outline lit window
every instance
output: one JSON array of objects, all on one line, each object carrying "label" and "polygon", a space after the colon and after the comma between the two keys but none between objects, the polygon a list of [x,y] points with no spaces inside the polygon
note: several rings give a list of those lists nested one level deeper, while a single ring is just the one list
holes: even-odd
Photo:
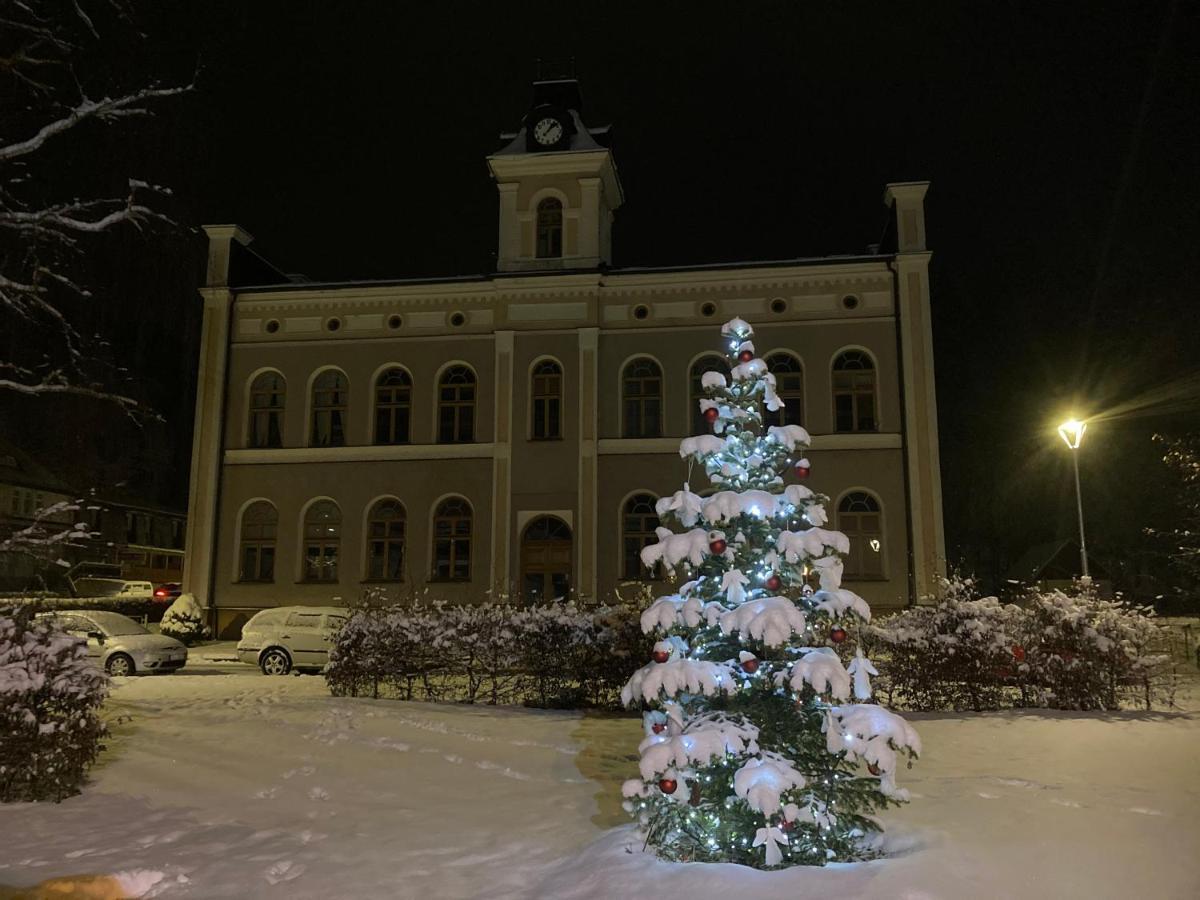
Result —
[{"label": "lit window", "polygon": [[631,361],[626,365],[622,379],[622,438],[656,438],[662,435],[662,372],[657,362],[648,358],[640,358]]},{"label": "lit window", "polygon": [[283,421],[286,398],[286,382],[279,372],[263,372],[255,378],[251,385],[248,445],[254,448],[277,448],[282,446]]},{"label": "lit window", "polygon": [[865,352],[857,350],[849,350],[840,354],[833,362],[833,393],[836,432],[866,432],[878,430],[876,403],[876,374],[873,362]]},{"label": "lit window", "polygon": [[338,447],[345,446],[345,426],[348,397],[348,386],[346,376],[337,370],[327,370],[318,375],[313,384],[311,434],[310,445],[316,447]]},{"label": "lit window", "polygon": [[882,549],[883,541],[880,504],[874,496],[862,491],[855,491],[844,496],[837,507],[837,529],[845,534],[849,540],[850,550],[844,562],[844,572],[847,578],[878,579],[884,578]]},{"label": "lit window", "polygon": [[472,508],[464,498],[453,497],[445,500],[436,508],[433,524],[433,567],[432,578],[436,581],[469,581],[472,534]]},{"label": "lit window", "polygon": [[538,203],[536,225],[536,258],[560,258],[562,253],[563,210],[561,202],[555,198],[547,198]]},{"label": "lit window", "polygon": [[561,423],[562,369],[556,362],[547,360],[537,364],[532,372],[531,389],[531,412],[532,418],[531,437],[536,440],[547,440],[558,439],[562,437]]},{"label": "lit window", "polygon": [[339,581],[338,568],[340,545],[341,513],[337,504],[329,500],[322,500],[311,504],[305,514],[303,555],[304,559],[304,580],[316,582],[335,582]]},{"label": "lit window", "polygon": [[240,563],[239,580],[245,582],[272,582],[274,578],[275,545],[278,517],[275,507],[267,501],[255,501],[244,511],[242,519],[240,541]]}]

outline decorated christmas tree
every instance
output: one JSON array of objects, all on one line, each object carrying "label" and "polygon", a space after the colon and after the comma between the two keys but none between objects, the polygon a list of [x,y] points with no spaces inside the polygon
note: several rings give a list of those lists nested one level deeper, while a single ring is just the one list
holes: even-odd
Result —
[{"label": "decorated christmas tree", "polygon": [[920,753],[919,736],[902,718],[869,701],[874,668],[855,643],[854,628],[871,617],[866,601],[840,585],[848,539],[826,528],[825,498],[801,483],[809,474],[807,431],[795,424],[765,426],[763,409],[776,412],[783,406],[765,362],[755,354],[750,324],[736,318],[722,326],[731,374],[705,373],[700,408],[714,433],[682,440],[680,455],[701,464],[716,491],[705,498],[685,487],[657,504],[659,519],[679,529],[658,528],[658,542],[643,548],[642,562],[684,582],[676,594],[659,598],[642,613],[642,629],[661,634],[650,662],[634,674],[623,690],[622,701],[646,706],[638,778],[625,782],[626,808],[637,817],[649,844],[665,859],[731,862],[768,867],[860,859],[874,855],[872,838],[880,829],[873,813],[908,798],[894,779],[900,763]]}]

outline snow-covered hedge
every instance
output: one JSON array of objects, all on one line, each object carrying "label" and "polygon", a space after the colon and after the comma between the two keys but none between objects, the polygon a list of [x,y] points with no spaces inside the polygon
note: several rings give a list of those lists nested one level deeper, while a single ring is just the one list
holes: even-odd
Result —
[{"label": "snow-covered hedge", "polygon": [[165,612],[161,621],[160,630],[162,634],[176,639],[189,646],[210,636],[210,630],[206,624],[203,610],[192,594],[184,593],[179,596]]},{"label": "snow-covered hedge", "polygon": [[1157,702],[1170,702],[1173,682],[1169,656],[1154,651],[1159,635],[1151,609],[1100,598],[1087,583],[1071,591],[1029,592],[1019,604],[1002,604],[995,597],[979,598],[972,579],[954,578],[944,583],[941,599],[934,605],[914,607],[874,622],[867,638],[881,645],[875,656],[881,674],[876,689],[890,695],[889,703],[924,710],[949,709],[995,709],[1007,706],[1035,706],[1072,709],[1114,709],[1125,703],[1150,707]]},{"label": "snow-covered hedge", "polygon": [[106,730],[98,712],[107,692],[108,679],[102,670],[87,660],[85,642],[53,626],[48,620],[34,619],[32,606],[0,608],[0,801],[60,800],[79,792],[88,770],[102,748],[101,740]]},{"label": "snow-covered hedge", "polygon": [[620,688],[649,653],[649,643],[640,630],[637,607],[621,605],[584,610],[563,602],[525,608],[499,603],[459,606],[434,603],[367,608],[355,612],[334,643],[325,676],[333,694],[420,700],[561,707],[617,705]]}]

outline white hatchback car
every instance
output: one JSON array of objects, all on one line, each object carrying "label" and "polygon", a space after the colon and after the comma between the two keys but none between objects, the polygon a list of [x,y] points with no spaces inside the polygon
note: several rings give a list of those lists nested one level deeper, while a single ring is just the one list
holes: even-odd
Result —
[{"label": "white hatchback car", "polygon": [[259,666],[266,675],[285,675],[294,668],[298,670],[321,670],[328,662],[329,649],[341,628],[350,617],[351,610],[341,607],[290,606],[267,609],[254,615],[243,627],[242,637],[237,646],[238,656],[242,662]]},{"label": "white hatchback car", "polygon": [[172,672],[185,666],[188,656],[187,647],[178,640],[159,634],[154,634],[130,618],[115,612],[83,610],[62,610],[39,614],[37,618],[49,618],[70,634],[86,640],[88,658],[101,666],[112,676],[126,676],[139,674]]}]

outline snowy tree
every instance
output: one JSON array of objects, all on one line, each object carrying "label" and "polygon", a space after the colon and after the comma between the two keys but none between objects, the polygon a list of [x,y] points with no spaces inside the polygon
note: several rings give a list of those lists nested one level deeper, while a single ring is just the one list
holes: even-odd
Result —
[{"label": "snowy tree", "polygon": [[1180,573],[1194,584],[1200,583],[1200,435],[1192,434],[1183,437],[1171,438],[1161,435],[1155,435],[1155,441],[1165,447],[1164,462],[1179,479],[1178,507],[1179,511],[1179,525],[1171,530],[1151,532],[1168,543],[1170,559]]},{"label": "snowy tree", "polygon": [[903,719],[869,702],[872,665],[862,654],[850,656],[851,630],[871,617],[866,602],[840,585],[848,539],[826,527],[825,498],[800,483],[785,484],[785,474],[808,477],[808,434],[799,425],[764,426],[763,407],[774,412],[783,405],[764,361],[755,354],[750,324],[735,318],[721,328],[731,366],[729,378],[717,371],[703,375],[701,408],[714,433],[683,440],[680,455],[702,465],[716,493],[701,498],[689,486],[658,502],[659,518],[681,530],[658,529],[659,541],[643,549],[642,562],[687,578],[676,594],[659,598],[642,613],[643,630],[659,634],[651,661],[635,673],[623,689],[622,701],[646,706],[638,778],[625,782],[626,808],[639,819],[649,844],[667,859],[730,862],[769,867],[859,859],[871,855],[870,837],[880,829],[874,811],[908,799],[895,780],[902,759],[920,753],[919,737]]},{"label": "snowy tree", "polygon": [[108,690],[108,676],[86,658],[86,643],[55,626],[50,620],[35,618],[32,606],[0,610],[0,801],[61,800],[78,792],[92,763],[100,752],[106,728],[98,713]]},{"label": "snowy tree", "polygon": [[0,388],[28,395],[66,394],[100,398],[133,412],[139,403],[111,387],[115,369],[106,357],[105,343],[80,324],[87,305],[96,299],[80,279],[81,264],[104,236],[120,229],[170,224],[158,208],[168,191],[135,178],[123,178],[121,183],[89,183],[87,166],[79,163],[97,155],[92,143],[101,128],[151,115],[152,106],[191,87],[130,83],[124,59],[103,58],[117,54],[101,38],[101,27],[130,32],[130,9],[120,0],[7,0],[0,5],[0,80],[3,84],[5,113],[0,130],[0,329],[10,336],[0,356]]},{"label": "snowy tree", "polygon": [[193,644],[210,637],[210,630],[206,624],[204,611],[192,593],[182,593],[165,612],[160,624],[160,633],[176,639],[187,645]]}]

